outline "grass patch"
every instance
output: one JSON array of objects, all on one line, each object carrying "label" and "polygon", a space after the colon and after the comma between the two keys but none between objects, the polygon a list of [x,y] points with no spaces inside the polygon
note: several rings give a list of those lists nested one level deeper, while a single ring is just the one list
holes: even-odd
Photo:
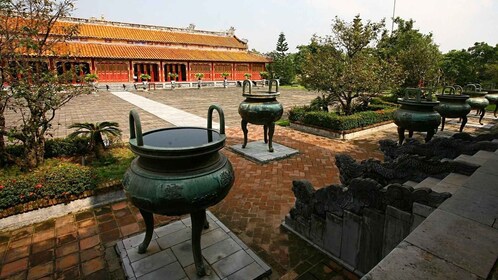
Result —
[{"label": "grass patch", "polygon": [[300,90],[306,90],[304,86],[300,85],[280,85],[279,88],[283,89]]},{"label": "grass patch", "polygon": [[290,121],[288,120],[281,119],[275,122],[276,125],[277,123],[277,125],[285,127],[290,126]]},{"label": "grass patch", "polygon": [[486,107],[486,111],[494,111],[496,107],[496,104],[491,104]]},{"label": "grass patch", "polygon": [[127,146],[122,147],[116,147],[111,149],[106,156],[99,160],[94,160],[90,165],[94,171],[96,175],[96,179],[98,184],[123,178],[123,176],[127,169],[130,165],[135,156]]}]

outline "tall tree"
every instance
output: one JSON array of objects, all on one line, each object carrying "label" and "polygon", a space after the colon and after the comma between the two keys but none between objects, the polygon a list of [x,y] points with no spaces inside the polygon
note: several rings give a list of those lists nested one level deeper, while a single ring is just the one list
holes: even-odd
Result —
[{"label": "tall tree", "polygon": [[393,22],[398,26],[390,36],[385,31],[379,44],[379,48],[387,58],[397,61],[405,74],[405,80],[402,87],[415,87],[421,83],[428,83],[433,84],[437,81],[439,74],[438,68],[441,55],[438,47],[434,42],[431,34],[422,34],[419,30],[414,28],[414,21],[411,19],[406,21],[398,17]]},{"label": "tall tree", "polygon": [[289,50],[288,45],[286,41],[285,35],[282,31],[279,35],[277,42],[276,49],[276,51],[282,55],[285,55],[285,51],[286,52]]},{"label": "tall tree", "polygon": [[340,104],[343,112],[348,115],[353,113],[353,99],[364,96],[370,96],[379,93],[395,83],[399,83],[399,72],[395,63],[384,59],[377,52],[375,46],[384,27],[384,21],[376,23],[368,21],[364,23],[358,14],[351,22],[346,22],[336,17],[332,26],[332,36],[323,37],[314,36],[310,45],[300,47],[301,77],[303,84],[306,88],[328,94],[327,100],[333,100]]},{"label": "tall tree", "polygon": [[285,53],[289,50],[284,33],[282,31],[279,35],[276,46],[276,50],[267,54],[272,59],[272,63],[268,67],[269,72],[271,77],[279,79],[281,84],[290,84],[294,81],[295,75],[295,70],[293,58],[292,54]]},{"label": "tall tree", "polygon": [[0,48],[0,54],[2,69],[2,85],[7,85],[10,91],[10,97],[9,108],[15,112],[19,118],[18,122],[11,125],[8,129],[0,128],[9,138],[19,141],[23,148],[22,164],[29,170],[44,161],[44,150],[46,135],[51,127],[51,123],[55,116],[57,110],[77,95],[89,92],[89,87],[73,86],[70,82],[73,78],[75,73],[68,72],[60,76],[49,66],[49,57],[63,57],[69,55],[65,42],[77,34],[78,26],[72,24],[60,23],[59,19],[69,16],[74,7],[73,0],[3,0],[3,6],[1,12],[0,33],[4,39]]}]

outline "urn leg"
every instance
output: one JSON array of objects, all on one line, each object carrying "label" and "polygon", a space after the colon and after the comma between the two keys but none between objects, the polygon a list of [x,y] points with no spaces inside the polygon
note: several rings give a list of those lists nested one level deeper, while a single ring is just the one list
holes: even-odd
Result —
[{"label": "urn leg", "polygon": [[430,141],[434,135],[435,134],[435,130],[433,129],[429,130],[428,129],[427,134],[425,140],[426,143]]},{"label": "urn leg", "polygon": [[153,231],[154,225],[153,214],[144,210],[140,209],[140,212],[143,218],[145,223],[146,229],[145,237],[143,241],[139,246],[138,253],[141,254],[145,253],[147,249],[152,238]]},{"label": "urn leg", "polygon": [[498,106],[498,102],[495,103],[494,117],[496,118],[497,116]]},{"label": "urn leg", "polygon": [[264,130],[264,142],[265,144],[268,143],[268,126],[266,125],[263,126]]},{"label": "urn leg", "polygon": [[247,126],[248,122],[243,119],[242,119],[241,123],[241,127],[244,135],[244,142],[242,146],[242,148],[245,148],[247,144],[247,137],[248,131]]},{"label": "urn leg", "polygon": [[408,136],[410,137],[408,138],[412,138],[413,136],[414,131],[413,130],[409,130]]},{"label": "urn leg", "polygon": [[405,129],[401,127],[399,127],[397,128],[399,140],[399,145],[402,145],[403,142],[405,137],[404,136]]},{"label": "urn leg", "polygon": [[479,124],[483,125],[482,120],[485,114],[485,110],[486,111],[484,107],[482,110],[481,108],[481,114],[479,120]]},{"label": "urn leg", "polygon": [[269,152],[274,152],[274,150],[272,146],[272,142],[275,129],[275,124],[273,121],[269,126],[268,139],[269,137],[268,141],[269,139],[268,143],[269,145]]},{"label": "urn leg", "polygon": [[206,221],[206,214],[204,209],[191,213],[192,227],[192,242],[193,256],[198,276],[205,276],[207,273],[203,261],[201,250],[201,243],[200,245],[202,231]]},{"label": "urn leg", "polygon": [[445,117],[442,117],[442,124],[441,131],[445,130],[444,129],[445,123]]},{"label": "urn leg", "polygon": [[465,127],[465,126],[467,122],[467,116],[464,116],[462,119],[462,121],[459,132],[462,132],[464,127]]}]

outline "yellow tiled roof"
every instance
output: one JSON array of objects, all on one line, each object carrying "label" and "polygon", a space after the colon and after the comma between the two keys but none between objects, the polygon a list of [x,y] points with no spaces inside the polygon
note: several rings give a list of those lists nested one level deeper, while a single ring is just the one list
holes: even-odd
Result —
[{"label": "yellow tiled roof", "polygon": [[134,25],[124,26],[116,26],[107,24],[87,23],[82,23],[64,22],[62,21],[58,23],[62,25],[75,24],[79,24],[79,32],[78,37],[87,38],[119,40],[153,42],[159,42],[168,44],[186,44],[201,45],[217,47],[225,47],[246,49],[247,45],[234,36],[224,35],[218,35],[213,32],[209,34],[200,33],[195,31],[192,32],[168,30],[164,30],[149,28],[145,28],[135,27]]},{"label": "yellow tiled roof", "polygon": [[59,49],[58,54],[63,55],[68,54],[72,57],[85,57],[119,59],[169,60],[188,61],[215,61],[238,62],[269,62],[269,59],[260,55],[250,53],[246,51],[219,51],[196,49],[180,49],[161,46],[149,45],[108,44],[90,43],[70,42]]}]

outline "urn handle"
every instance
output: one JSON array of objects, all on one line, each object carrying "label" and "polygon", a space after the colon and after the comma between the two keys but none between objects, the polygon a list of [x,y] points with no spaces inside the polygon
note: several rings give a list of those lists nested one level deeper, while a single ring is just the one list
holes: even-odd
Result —
[{"label": "urn handle", "polygon": [[[279,80],[277,79],[271,79],[269,82],[269,93],[278,93],[279,91]],[[272,92],[272,85],[275,84],[275,92]]]},{"label": "urn handle", "polygon": [[243,87],[242,85],[243,93],[244,95],[245,93],[246,87],[248,84],[249,88],[249,92],[247,93],[252,94],[252,81],[248,79],[247,79],[243,81]]},{"label": "urn handle", "polygon": [[139,116],[137,111],[133,110],[131,110],[129,116],[130,135],[130,139],[137,139],[137,145],[139,146],[143,146],[143,138],[141,124]]},{"label": "urn handle", "polygon": [[463,88],[459,85],[453,85],[453,86],[455,89],[455,95],[456,93],[463,94]]},{"label": "urn handle", "polygon": [[[454,95],[455,93],[455,88],[452,86],[445,86],[442,91],[443,96],[445,94]],[[448,89],[449,91],[446,90]]]},{"label": "urn handle", "polygon": [[213,105],[210,106],[208,110],[207,123],[207,127],[208,129],[212,129],[212,118],[213,110],[215,110],[218,112],[220,121],[220,134],[225,134],[225,126],[224,113],[221,107],[218,105],[213,104]]},{"label": "urn handle", "polygon": [[467,91],[471,91],[476,92],[477,90],[477,86],[474,84],[467,84],[465,87],[465,88]]}]

